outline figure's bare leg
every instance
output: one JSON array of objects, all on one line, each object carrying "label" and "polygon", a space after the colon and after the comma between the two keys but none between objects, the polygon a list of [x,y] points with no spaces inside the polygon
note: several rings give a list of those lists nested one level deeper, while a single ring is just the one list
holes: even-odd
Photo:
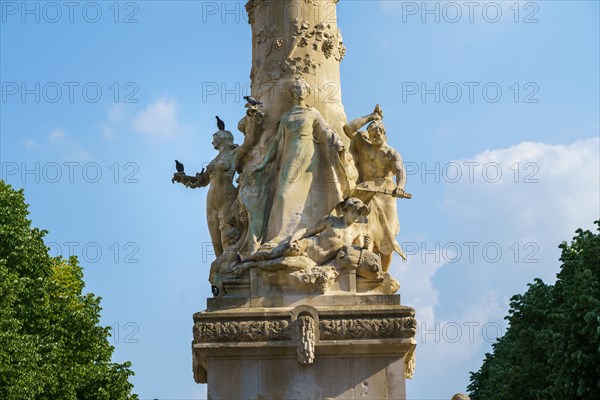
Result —
[{"label": "figure's bare leg", "polygon": [[207,210],[207,219],[211,241],[213,245],[213,249],[216,257],[222,255],[223,251],[221,239],[221,234],[219,220],[216,212],[212,210]]},{"label": "figure's bare leg", "polygon": [[272,259],[262,260],[246,262],[242,264],[239,264],[234,267],[228,270],[236,275],[241,275],[245,271],[251,268],[258,268],[265,271],[273,272],[282,269],[287,268],[287,266],[282,262],[285,258],[280,257]]},{"label": "figure's bare leg", "polygon": [[256,261],[264,260],[270,258],[271,251],[263,250],[259,250],[254,252],[250,255],[246,257],[244,257],[243,261],[240,262],[242,263],[248,263]]},{"label": "figure's bare leg", "polygon": [[242,263],[266,260],[278,258],[284,256],[290,250],[290,246],[289,242],[282,242],[275,247],[271,250],[260,250],[243,259]]}]

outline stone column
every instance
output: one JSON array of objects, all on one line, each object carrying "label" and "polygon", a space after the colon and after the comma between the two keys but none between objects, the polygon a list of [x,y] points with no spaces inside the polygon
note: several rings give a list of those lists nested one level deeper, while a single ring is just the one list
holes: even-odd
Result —
[{"label": "stone column", "polygon": [[292,104],[292,100],[287,91],[291,81],[296,77],[302,77],[312,86],[312,93],[306,104],[316,108],[335,131],[348,145],[348,139],[342,129],[346,119],[341,97],[340,70],[339,66],[346,50],[342,42],[342,37],[337,25],[337,0],[250,0],[246,6],[252,30],[252,67],[250,76],[252,84],[252,96],[264,104],[262,108],[266,115],[261,143],[265,147],[274,135],[277,123],[282,113],[289,110]]}]

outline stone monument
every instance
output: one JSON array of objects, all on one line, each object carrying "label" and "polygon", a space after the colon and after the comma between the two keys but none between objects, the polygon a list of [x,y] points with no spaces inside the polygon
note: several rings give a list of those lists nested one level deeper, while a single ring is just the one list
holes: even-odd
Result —
[{"label": "stone monument", "polygon": [[396,238],[399,231],[397,199],[412,197],[404,191],[406,178],[400,154],[387,144],[383,111],[378,104],[371,113],[348,122],[341,100],[339,65],[346,51],[336,21],[336,0],[250,0],[246,6],[252,30],[253,56],[251,74],[252,85],[243,116],[237,125],[245,140],[238,146],[220,118],[212,143],[219,154],[196,176],[187,176],[180,162],[172,180],[191,188],[209,187],[206,201],[208,226],[216,257],[208,274],[214,297],[207,300],[207,309],[194,315],[192,352],[194,380],[208,384],[208,399],[405,399],[405,379],[412,377],[415,366],[415,335],[417,326],[413,308],[400,305],[399,284],[388,272],[393,252],[404,257]]}]

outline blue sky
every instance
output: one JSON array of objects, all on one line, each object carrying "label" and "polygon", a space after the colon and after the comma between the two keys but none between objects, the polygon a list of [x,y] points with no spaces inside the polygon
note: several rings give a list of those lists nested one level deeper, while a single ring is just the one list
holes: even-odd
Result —
[{"label": "blue sky", "polygon": [[[595,1],[478,2],[471,9],[463,2],[340,1],[337,14],[348,52],[341,65],[343,105],[349,118],[369,113],[377,102],[383,107],[390,144],[402,154],[408,171],[407,191],[415,197],[398,202],[401,230],[398,240],[409,255],[409,262],[393,261],[392,274],[401,282],[402,303],[416,308],[419,325],[416,378],[406,384],[410,399],[446,399],[467,387],[469,372],[477,369],[495,337],[506,328],[504,321],[511,295],[524,291],[535,276],[551,282],[558,271],[559,242],[570,239],[578,227],[589,228],[600,217],[599,6]],[[47,241],[53,253],[68,256],[71,248],[85,268],[86,288],[103,298],[103,324],[114,326],[115,359],[133,361],[135,391],[143,398],[198,399],[206,397],[206,387],[193,383],[191,368],[192,314],[204,308],[210,289],[206,279],[211,258],[205,211],[205,189],[188,190],[170,183],[176,157],[191,171],[198,170],[216,155],[210,143],[216,113],[232,127],[241,119],[251,63],[251,32],[240,2],[164,1],[118,2],[75,2],[71,9],[62,2],[1,2],[0,35],[1,55],[0,144],[1,178],[26,192],[34,225],[49,230]]]}]

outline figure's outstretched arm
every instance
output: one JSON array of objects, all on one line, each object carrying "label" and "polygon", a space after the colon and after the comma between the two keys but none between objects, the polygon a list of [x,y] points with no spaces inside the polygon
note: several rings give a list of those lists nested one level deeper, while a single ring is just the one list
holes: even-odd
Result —
[{"label": "figure's outstretched arm", "polygon": [[173,175],[172,181],[173,183],[177,182],[182,184],[188,188],[196,189],[196,188],[208,186],[210,182],[210,174],[206,173],[204,167],[201,172],[196,174],[195,176],[190,176],[183,173],[177,173]]},{"label": "figure's outstretched arm", "polygon": [[317,224],[307,229],[303,237],[308,237],[313,236],[321,232],[327,228],[331,225],[330,216],[323,216],[317,223]]},{"label": "figure's outstretched arm", "polygon": [[289,241],[291,242],[295,240],[299,240],[308,237],[313,236],[321,232],[327,228],[331,225],[330,216],[325,216],[318,221],[317,224],[311,227],[302,229],[294,233]]},{"label": "figure's outstretched arm", "polygon": [[344,125],[343,129],[348,137],[353,138],[357,131],[362,127],[368,123],[375,120],[379,120],[383,119],[383,113],[379,105],[376,105],[375,109],[371,114],[361,117],[355,119],[351,121]]},{"label": "figure's outstretched arm", "polygon": [[209,185],[210,183],[210,174],[203,168],[200,173],[197,173],[195,178],[196,178],[198,187],[205,187]]},{"label": "figure's outstretched arm", "polygon": [[316,110],[313,126],[313,136],[316,142],[319,143],[324,140],[330,145],[334,147],[337,151],[339,153],[345,150],[344,144],[339,135],[332,129],[321,115]]}]

